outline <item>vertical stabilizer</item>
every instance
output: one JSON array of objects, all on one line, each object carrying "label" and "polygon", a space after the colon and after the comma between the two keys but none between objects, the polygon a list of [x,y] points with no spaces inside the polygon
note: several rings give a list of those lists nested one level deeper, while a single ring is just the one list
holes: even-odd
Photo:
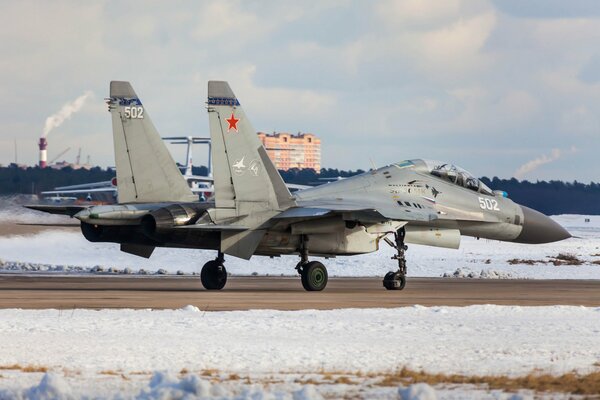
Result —
[{"label": "vertical stabilizer", "polygon": [[215,200],[217,208],[232,208],[238,210],[238,214],[246,209],[255,211],[266,210],[284,210],[295,204],[292,197],[281,177],[266,152],[255,131],[230,87],[228,83],[223,81],[208,81],[208,107],[214,171]]},{"label": "vertical stabilizer", "polygon": [[238,101],[227,82],[219,81],[208,81],[208,111],[212,146],[211,150],[212,154],[216,212],[217,219],[239,218],[251,229],[243,232],[222,232],[220,248],[223,253],[246,259],[250,258],[266,232],[260,227],[277,213],[295,205],[295,201],[269,157]]},{"label": "vertical stabilizer", "polygon": [[111,81],[110,86],[109,110],[112,116],[113,134],[119,203],[171,202],[191,202],[197,200],[182,175],[151,121],[145,108],[133,89],[129,82],[117,81]]}]

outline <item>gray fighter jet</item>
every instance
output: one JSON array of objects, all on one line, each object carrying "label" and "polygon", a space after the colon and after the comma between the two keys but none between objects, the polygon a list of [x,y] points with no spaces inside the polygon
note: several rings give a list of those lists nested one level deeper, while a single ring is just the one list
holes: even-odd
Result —
[{"label": "gray fighter jet", "polygon": [[201,272],[202,285],[209,290],[221,290],[226,284],[225,254],[249,260],[253,255],[277,257],[286,254],[297,254],[301,258],[295,267],[306,291],[319,291],[325,288],[328,278],[326,267],[320,261],[309,261],[310,256],[328,257],[349,256],[377,251],[382,241],[396,249],[397,270],[386,273],[382,286],[389,290],[404,289],[407,270],[405,255],[408,243],[450,248],[459,248],[461,235],[530,244],[553,242],[571,237],[568,232],[547,216],[511,201],[504,192],[493,191],[467,171],[448,163],[422,160],[409,160],[383,167],[360,175],[291,194],[260,142],[255,131],[227,82],[209,81],[207,107],[209,116],[215,192],[214,203],[199,203],[191,191],[153,125],[146,109],[128,82],[113,81],[110,85],[110,98],[106,100],[112,117],[119,200],[117,205],[84,207],[70,206],[30,206],[46,212],[68,214],[80,220],[82,233],[91,242],[119,242],[122,251],[148,258],[156,247],[214,249],[218,256],[204,265]]}]

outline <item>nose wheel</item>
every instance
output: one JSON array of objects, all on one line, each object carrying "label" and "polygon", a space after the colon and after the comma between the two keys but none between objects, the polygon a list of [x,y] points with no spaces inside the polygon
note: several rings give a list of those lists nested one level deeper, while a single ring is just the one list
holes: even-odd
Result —
[{"label": "nose wheel", "polygon": [[397,254],[391,258],[398,261],[398,271],[391,271],[386,274],[383,280],[383,286],[388,290],[400,290],[404,289],[406,282],[406,274],[407,270],[405,254],[408,247],[404,244],[405,233],[405,229],[403,228],[394,233],[395,238],[395,242],[393,242],[387,238],[384,239],[389,245],[397,250]]},{"label": "nose wheel", "polygon": [[219,290],[223,289],[227,281],[227,272],[224,266],[224,258],[223,253],[219,252],[217,258],[214,260],[208,261],[203,267],[201,271],[201,276],[200,276],[203,287],[208,290]]},{"label": "nose wheel", "polygon": [[383,282],[383,286],[388,290],[400,290],[404,289],[406,282],[406,277],[397,272],[389,271],[385,276]]}]

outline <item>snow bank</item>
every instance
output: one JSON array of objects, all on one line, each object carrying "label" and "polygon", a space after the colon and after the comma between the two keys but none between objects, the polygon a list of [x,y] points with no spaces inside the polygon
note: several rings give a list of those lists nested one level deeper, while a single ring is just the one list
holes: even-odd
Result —
[{"label": "snow bank", "polygon": [[70,386],[66,382],[60,375],[52,373],[45,373],[38,385],[36,384],[29,388],[21,390],[14,390],[6,389],[0,390],[0,398],[6,400],[19,400],[23,399],[32,400],[69,400],[77,398],[72,393]]},{"label": "snow bank", "polygon": [[39,384],[25,391],[24,398],[29,399],[37,399],[42,400],[49,399],[58,400],[75,398],[71,393],[70,387],[68,385],[58,374],[46,373]]},{"label": "snow bank", "polygon": [[[81,386],[81,381],[73,377],[63,377],[50,373],[44,374],[39,383],[35,383],[29,388],[16,388],[0,390],[0,397],[4,400],[64,400],[93,398],[98,400],[105,399],[167,400],[178,399],[195,400],[321,400],[325,398],[372,398],[414,400],[461,399],[465,398],[480,399],[515,400],[532,400],[533,396],[527,393],[506,393],[500,390],[487,390],[469,385],[456,385],[433,387],[422,382],[399,388],[375,386],[358,382],[352,385],[323,383],[316,384],[301,384],[285,378],[279,383],[272,382],[273,377],[258,383],[249,383],[241,379],[212,380],[208,378],[190,374],[178,377],[166,372],[154,372],[149,380],[133,383],[129,380],[121,382],[112,382],[112,387],[103,379],[90,379]],[[550,394],[547,398],[569,398],[567,394],[562,395]]]},{"label": "snow bank", "polygon": [[[138,393],[129,395],[120,393],[105,398],[134,398],[138,400],[168,400],[172,399],[233,400],[275,399],[286,400],[320,400],[324,397],[318,392],[314,385],[304,385],[297,389],[292,385],[274,390],[259,384],[246,384],[235,382],[228,384],[215,383],[194,375],[189,375],[179,378],[171,374],[163,372],[155,372],[146,387],[142,388]],[[86,394],[74,394],[72,389],[65,379],[56,374],[48,373],[42,377],[40,383],[26,389],[0,390],[0,397],[4,400],[67,400],[92,397],[97,398],[104,397],[95,395],[93,389],[88,389]]]},{"label": "snow bank", "polygon": [[401,400],[437,400],[436,390],[429,385],[424,383],[418,383],[410,386],[406,388],[399,388],[398,393]]},{"label": "snow bank", "polygon": [[480,279],[520,279],[520,276],[509,272],[499,271],[489,269],[485,269],[478,272],[467,268],[459,268],[452,273],[445,273],[442,275],[443,277]]},{"label": "snow bank", "polygon": [[148,388],[144,388],[134,398],[141,400],[178,399],[218,399],[222,400],[233,399],[239,400],[250,399],[266,399],[271,398],[275,399],[304,400],[319,400],[323,398],[315,389],[313,385],[306,385],[299,389],[286,391],[280,390],[273,391],[261,385],[234,385],[238,388],[232,389],[231,385],[226,385],[212,382],[206,379],[202,379],[195,375],[190,375],[180,378],[168,373],[160,372],[155,372],[151,379]]}]

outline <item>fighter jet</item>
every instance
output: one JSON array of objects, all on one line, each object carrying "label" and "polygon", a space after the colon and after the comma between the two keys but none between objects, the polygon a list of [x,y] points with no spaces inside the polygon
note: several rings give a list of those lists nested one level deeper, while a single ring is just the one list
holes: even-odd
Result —
[{"label": "fighter jet", "polygon": [[526,244],[547,243],[569,238],[571,234],[547,216],[511,201],[503,191],[493,191],[467,171],[449,163],[417,159],[399,162],[349,178],[291,194],[258,138],[238,99],[226,81],[209,81],[207,109],[209,118],[214,178],[214,203],[201,203],[197,201],[154,127],[145,107],[128,82],[114,81],[110,83],[110,97],[107,101],[112,118],[119,201],[118,205],[85,207],[67,206],[30,206],[35,209],[71,215],[80,220],[82,233],[91,242],[118,242],[122,251],[149,258],[156,246],[215,250],[216,258],[205,263],[201,272],[201,283],[207,290],[221,290],[227,282],[225,255],[249,260],[253,256],[299,255],[299,261],[295,266],[307,291],[320,291],[326,287],[328,279],[326,266],[310,257],[340,257],[375,252],[384,243],[394,248],[397,269],[384,275],[383,286],[390,291],[405,288],[407,269],[405,254],[408,243],[458,249],[462,235]]}]

